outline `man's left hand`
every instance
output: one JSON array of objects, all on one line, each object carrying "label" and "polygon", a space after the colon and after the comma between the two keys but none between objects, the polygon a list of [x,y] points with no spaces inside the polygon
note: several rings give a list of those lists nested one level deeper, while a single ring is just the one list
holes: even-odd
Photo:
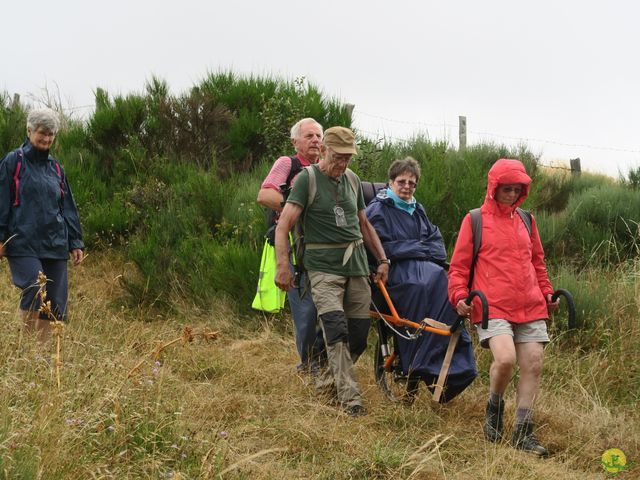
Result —
[{"label": "man's left hand", "polygon": [[386,284],[388,278],[389,270],[389,264],[387,263],[380,263],[382,264],[378,265],[377,270],[374,276],[374,281],[376,281],[381,280],[383,284]]}]

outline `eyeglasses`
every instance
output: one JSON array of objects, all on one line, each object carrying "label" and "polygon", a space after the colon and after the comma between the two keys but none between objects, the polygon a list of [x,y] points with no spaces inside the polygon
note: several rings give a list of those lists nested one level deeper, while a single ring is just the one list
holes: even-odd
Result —
[{"label": "eyeglasses", "polygon": [[399,186],[403,187],[407,186],[410,188],[415,188],[417,184],[416,183],[416,182],[409,180],[394,180]]},{"label": "eyeglasses", "polygon": [[522,187],[518,186],[514,187],[510,186],[500,186],[499,189],[500,191],[508,194],[513,193],[518,194],[518,195],[522,193]]}]

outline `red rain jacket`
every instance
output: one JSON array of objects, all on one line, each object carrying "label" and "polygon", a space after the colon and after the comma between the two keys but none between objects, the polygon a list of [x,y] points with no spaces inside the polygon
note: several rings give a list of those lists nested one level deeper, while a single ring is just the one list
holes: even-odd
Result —
[{"label": "red rain jacket", "polygon": [[[471,288],[481,290],[487,298],[489,305],[489,319],[500,318],[515,323],[522,323],[548,318],[546,295],[553,292],[544,261],[544,253],[535,221],[532,217],[532,231],[531,236],[515,209],[524,202],[529,192],[531,180],[521,161],[501,158],[493,165],[488,174],[487,194],[481,208],[482,218],[482,242],[477,256],[473,281]],[[449,300],[455,306],[459,300],[466,298],[469,292],[468,283],[473,254],[473,239],[471,218],[468,213],[463,220],[456,243],[449,270]],[[500,204],[493,198],[498,184],[518,184],[523,184],[523,193],[513,205]],[[471,317],[472,323],[481,322],[481,309],[479,300],[475,297]]]}]

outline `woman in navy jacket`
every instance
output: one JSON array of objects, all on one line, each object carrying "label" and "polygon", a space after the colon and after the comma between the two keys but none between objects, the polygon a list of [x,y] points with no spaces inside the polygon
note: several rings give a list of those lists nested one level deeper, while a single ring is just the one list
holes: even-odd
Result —
[{"label": "woman in navy jacket", "polygon": [[[438,228],[429,220],[423,207],[415,199],[413,195],[421,173],[419,164],[412,157],[394,161],[388,171],[389,187],[380,191],[366,209],[367,216],[374,227],[382,243],[387,257],[391,262],[387,289],[400,316],[419,323],[426,317],[451,325],[458,316],[447,298],[448,281],[445,269],[446,253],[442,236]],[[442,365],[449,338],[424,332],[415,341],[396,336],[404,373],[416,379],[423,379],[431,390],[435,385]],[[467,387],[477,375],[476,367],[469,334],[464,331],[456,348],[441,402],[450,400]],[[373,298],[377,305],[385,305],[375,292]]]},{"label": "woman in navy jacket", "polygon": [[[68,292],[67,261],[70,255],[75,266],[82,261],[84,246],[78,212],[62,166],[48,153],[59,127],[58,115],[51,109],[37,109],[29,112],[27,123],[27,139],[22,146],[6,155],[0,164],[0,257],[7,256],[14,284],[22,289],[20,308],[27,331],[37,331],[39,340],[43,342],[50,337],[50,320],[66,321]],[[50,301],[50,310],[41,307],[38,283],[39,271],[46,276],[46,301]]]}]

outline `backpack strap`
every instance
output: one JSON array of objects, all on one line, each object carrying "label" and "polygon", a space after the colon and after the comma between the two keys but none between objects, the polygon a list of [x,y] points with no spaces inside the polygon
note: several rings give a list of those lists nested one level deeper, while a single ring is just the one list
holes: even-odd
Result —
[{"label": "backpack strap", "polygon": [[64,178],[61,167],[58,161],[56,160],[52,157],[50,157],[50,158],[54,164],[58,177],[60,181],[60,185],[61,201],[64,202],[65,190]]},{"label": "backpack strap", "polygon": [[[313,166],[303,167],[308,171],[309,175],[308,190],[308,195],[306,207],[307,208],[313,203],[317,190],[317,185],[315,173]],[[357,198],[358,193],[357,178],[356,174],[351,170],[348,167],[345,172],[345,175],[348,180],[353,192]]]},{"label": "backpack strap", "polygon": [[[309,179],[308,184],[308,196],[307,200],[306,209],[313,203],[317,189],[317,183],[315,173],[313,166],[304,167],[308,172]],[[306,214],[305,217],[306,219]]]},{"label": "backpack strap", "polygon": [[[20,183],[20,174],[24,169],[22,164],[24,159],[24,153],[21,146],[17,151],[17,161],[13,176],[13,188],[14,200],[12,206],[16,207],[20,205],[19,191]],[[64,173],[63,175],[62,169],[58,161],[53,158],[54,157],[49,156],[49,160],[53,162],[59,181],[59,185],[61,197],[61,201],[64,202],[65,190]]]},{"label": "backpack strap", "polygon": [[[278,213],[276,210],[268,209],[266,210],[267,230],[266,236],[272,246],[274,241],[276,220],[278,217]],[[291,161],[290,170],[284,185],[286,185],[285,189],[288,191],[291,186],[291,183],[293,179],[302,169],[301,163],[297,156],[290,156]],[[286,201],[287,192],[283,192],[283,200]]]},{"label": "backpack strap", "polygon": [[17,152],[17,159],[16,168],[14,172],[13,178],[14,194],[14,198],[13,207],[17,207],[19,204],[19,190],[20,180],[19,176],[22,168],[22,163],[24,155],[22,147],[21,146]]},{"label": "backpack strap", "polygon": [[347,178],[356,197],[356,205],[357,203],[358,190],[357,181],[357,177],[356,175],[351,169],[347,168],[345,172],[345,174]]},{"label": "backpack strap", "polygon": [[288,175],[286,180],[286,184],[287,188],[291,186],[291,183],[294,177],[302,170],[302,166],[300,161],[297,156],[290,156],[291,162],[290,171]]},{"label": "backpack strap", "polygon": [[476,208],[469,211],[471,218],[472,226],[473,248],[472,266],[475,265],[476,258],[481,245],[482,239],[482,217],[480,208]]},{"label": "backpack strap", "polygon": [[[469,288],[470,288],[473,278],[475,266],[482,239],[482,217],[480,207],[469,211],[471,218],[472,226],[473,248],[472,264],[471,265],[469,279]],[[518,207],[517,206],[516,210],[531,237],[532,234],[532,217],[531,212]]]},{"label": "backpack strap", "polygon": [[472,227],[473,249],[472,261],[469,275],[468,288],[470,289],[472,284],[475,268],[477,257],[481,244],[482,238],[482,217],[480,208],[476,208],[469,211],[471,217]]},{"label": "backpack strap", "polygon": [[520,208],[521,207],[516,207],[516,211],[519,215],[528,231],[528,232],[531,237],[532,233],[532,217],[531,212]]}]

